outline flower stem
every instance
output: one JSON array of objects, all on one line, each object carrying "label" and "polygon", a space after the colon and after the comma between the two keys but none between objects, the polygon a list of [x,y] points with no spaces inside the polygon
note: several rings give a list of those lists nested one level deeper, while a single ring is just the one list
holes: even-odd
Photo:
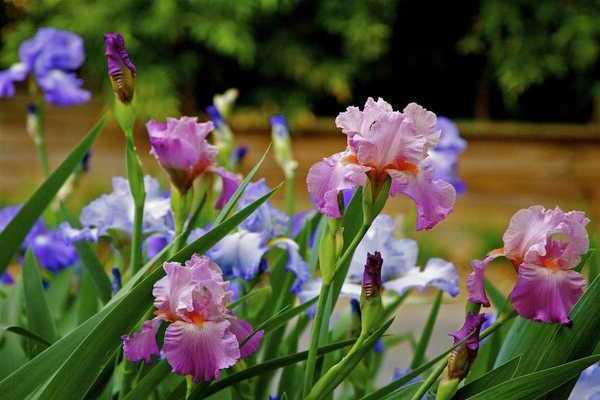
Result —
[{"label": "flower stem", "polygon": [[142,232],[144,208],[144,202],[142,199],[141,204],[136,204],[134,210],[134,221],[132,233],[131,248],[131,258],[130,263],[131,267],[132,275],[136,273],[141,266],[142,262]]},{"label": "flower stem", "polygon": [[324,317],[327,307],[327,302],[331,284],[323,282],[320,291],[316,314],[312,329],[310,345],[306,363],[303,390],[303,398],[306,397],[312,388],[316,364],[317,352],[323,328]]},{"label": "flower stem", "polygon": [[47,153],[45,137],[44,116],[44,105],[42,101],[36,100],[32,105],[30,110],[28,113],[28,119],[27,124],[33,139],[37,155],[41,163],[43,172],[46,177],[49,176],[49,163]]},{"label": "flower stem", "polygon": [[411,397],[411,400],[420,400],[440,376],[444,370],[447,364],[447,360],[442,360],[427,378],[420,386],[416,393]]},{"label": "flower stem", "polygon": [[434,301],[431,308],[429,316],[424,327],[413,357],[410,367],[413,370],[422,364],[426,350],[430,341],[434,326],[438,316],[444,292],[440,290],[438,290]]}]

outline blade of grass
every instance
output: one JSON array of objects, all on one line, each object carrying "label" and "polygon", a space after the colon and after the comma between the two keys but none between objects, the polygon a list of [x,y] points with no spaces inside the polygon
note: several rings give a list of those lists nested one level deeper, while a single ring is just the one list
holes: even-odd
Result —
[{"label": "blade of grass", "polygon": [[13,333],[27,338],[35,341],[42,345],[45,348],[52,344],[42,337],[22,327],[18,326],[10,326],[3,328],[4,331]]}]

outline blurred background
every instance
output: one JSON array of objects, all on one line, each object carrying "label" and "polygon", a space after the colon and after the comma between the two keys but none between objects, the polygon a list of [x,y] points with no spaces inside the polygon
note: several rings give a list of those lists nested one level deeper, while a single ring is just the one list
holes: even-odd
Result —
[{"label": "blurred background", "polygon": [[[460,161],[460,175],[467,187],[450,217],[431,232],[415,234],[411,224],[413,207],[405,199],[389,201],[390,214],[403,213],[407,235],[419,239],[422,261],[433,255],[449,258],[466,274],[471,259],[501,245],[501,235],[514,211],[533,204],[585,210],[593,220],[592,233],[600,220],[600,3],[582,0],[561,1],[493,0],[449,2],[423,2],[392,0],[299,1],[287,0],[132,0],[106,1],[72,0],[5,0],[0,6],[0,69],[8,68],[18,57],[18,45],[43,25],[74,31],[85,39],[87,61],[80,72],[86,88],[93,92],[92,101],[82,106],[63,108],[49,107],[46,114],[47,138],[51,165],[56,167],[112,100],[103,52],[103,32],[122,32],[138,70],[135,105],[144,119],[138,122],[137,140],[146,172],[167,180],[149,154],[143,122],[150,117],[157,119],[181,114],[202,116],[214,95],[234,86],[241,92],[231,123],[238,143],[249,146],[245,169],[260,157],[270,140],[267,118],[271,113],[284,113],[291,121],[295,155],[300,164],[297,182],[298,201],[303,208],[309,207],[304,180],[308,168],[319,159],[342,149],[346,138],[334,128],[333,117],[350,105],[362,105],[368,96],[383,97],[399,109],[412,100],[456,121],[469,146]],[[23,201],[41,181],[42,175],[31,140],[25,132],[26,92],[22,89],[15,98],[0,101],[0,205]],[[124,144],[121,133],[114,123],[107,128],[94,147],[89,174],[73,202],[74,209],[109,189],[111,176],[124,174]],[[494,280],[500,288],[507,291],[515,280],[510,267],[494,267]],[[284,179],[274,160],[268,160],[261,171],[273,186]],[[439,322],[456,329],[456,312]],[[443,328],[435,345],[448,343]],[[460,315],[462,305],[452,305]],[[425,312],[415,316],[424,320]]]}]

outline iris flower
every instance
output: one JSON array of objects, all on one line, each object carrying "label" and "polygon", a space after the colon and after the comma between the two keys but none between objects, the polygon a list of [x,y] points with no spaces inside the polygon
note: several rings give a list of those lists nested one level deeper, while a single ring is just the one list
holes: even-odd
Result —
[{"label": "iris flower", "polygon": [[403,194],[414,200],[417,210],[417,230],[430,229],[446,217],[453,209],[456,193],[454,187],[444,180],[436,178],[435,165],[428,156],[431,150],[437,145],[440,135],[435,114],[414,103],[408,104],[402,112],[394,111],[391,105],[380,98],[377,102],[369,97],[362,112],[358,107],[349,107],[336,118],[336,125],[347,137],[347,148],[343,152],[337,153],[313,165],[309,171],[307,179],[308,189],[311,199],[319,211],[332,218],[339,218],[341,214],[338,203],[338,192],[365,185],[369,179],[375,187],[381,186],[386,179],[391,178],[390,196],[397,196]]},{"label": "iris flower", "polygon": [[85,58],[83,40],[79,36],[72,32],[51,28],[40,28],[34,37],[23,42],[19,49],[19,62],[13,65],[8,69],[0,72],[0,97],[12,97],[15,93],[15,82],[23,81],[29,76],[33,77],[38,87],[42,92],[49,103],[59,106],[75,105],[89,101],[91,93],[81,88],[83,81],[77,78],[75,71],[81,67]]},{"label": "iris flower", "polygon": [[222,208],[238,187],[240,181],[239,176],[228,171],[216,165],[217,147],[208,143],[207,137],[214,127],[211,121],[199,123],[195,117],[182,117],[178,119],[168,118],[165,122],[149,121],[146,125],[149,136],[151,151],[159,163],[168,173],[174,186],[183,194],[187,193],[196,178],[206,173],[212,173],[222,178],[222,189],[221,194],[216,204],[216,208]]},{"label": "iris flower", "polygon": [[510,295],[510,299],[516,311],[523,317],[542,322],[570,325],[569,312],[582,294],[586,283],[583,275],[573,270],[578,264],[589,246],[588,234],[585,228],[589,220],[582,211],[563,212],[560,208],[546,209],[541,206],[533,206],[526,209],[521,209],[513,216],[503,237],[504,247],[491,251],[483,261],[475,260],[472,264],[473,270],[468,278],[469,301],[489,307],[489,303],[484,286],[484,271],[487,265],[497,257],[504,256],[512,263],[518,275],[516,284]]},{"label": "iris flower", "polygon": [[167,323],[162,350],[162,354],[176,374],[191,375],[195,382],[208,381],[219,378],[221,370],[232,366],[241,358],[247,357],[256,352],[262,339],[263,331],[255,332],[247,321],[238,319],[227,307],[233,296],[229,282],[224,281],[221,269],[207,257],[194,255],[184,265],[174,262],[165,263],[163,267],[167,275],[155,283],[153,289],[155,313],[156,318],[144,322],[140,330],[122,338],[125,357],[132,362],[149,361],[160,354],[156,336],[161,323]]}]

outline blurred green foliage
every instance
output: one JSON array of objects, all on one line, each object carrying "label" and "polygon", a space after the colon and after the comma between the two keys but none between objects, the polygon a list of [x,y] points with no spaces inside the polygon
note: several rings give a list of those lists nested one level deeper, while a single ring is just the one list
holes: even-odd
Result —
[{"label": "blurred green foliage", "polygon": [[[116,31],[124,35],[133,60],[139,66],[135,92],[142,112],[157,117],[175,114],[180,108],[180,101],[197,98],[197,91],[215,89],[206,87],[205,82],[250,70],[259,75],[260,83],[244,93],[254,104],[276,103],[285,109],[305,108],[315,97],[326,96],[343,103],[351,99],[353,79],[365,70],[365,64],[380,57],[389,46],[396,1],[382,0],[326,0],[315,2],[287,0],[129,0],[107,1],[71,0],[41,0],[37,1],[14,1],[8,12],[8,25],[4,29],[4,45],[1,55],[2,64],[6,66],[16,60],[18,46],[25,39],[32,36],[39,26],[50,26],[71,30],[81,35],[86,42],[87,60],[83,71],[87,87],[108,89],[103,49],[103,32]],[[219,69],[224,65],[229,69],[226,74]],[[226,89],[230,84],[224,83],[218,90]]]},{"label": "blurred green foliage", "polygon": [[519,96],[532,86],[556,77],[560,78],[570,73],[591,74],[591,83],[587,88],[592,96],[600,96],[600,82],[596,71],[600,49],[600,4],[597,0],[545,1],[517,0],[482,0],[479,14],[472,31],[458,44],[462,52],[485,55],[488,61],[488,67],[497,81],[507,103],[514,104]]}]

